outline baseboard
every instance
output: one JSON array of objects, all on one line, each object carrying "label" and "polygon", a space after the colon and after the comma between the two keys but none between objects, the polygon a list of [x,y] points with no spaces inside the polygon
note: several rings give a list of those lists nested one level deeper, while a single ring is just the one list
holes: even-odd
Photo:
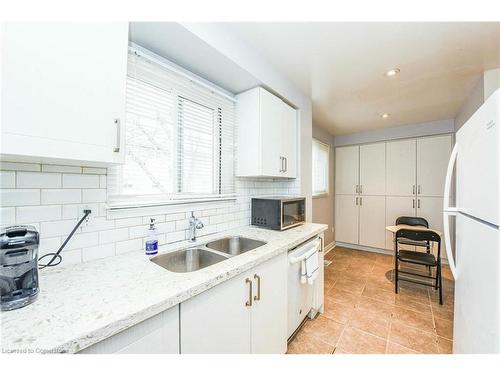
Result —
[{"label": "baseboard", "polygon": [[325,246],[324,249],[324,255],[325,255],[329,252],[334,248],[335,248],[336,244],[335,241],[332,241],[332,242]]},{"label": "baseboard", "polygon": [[[362,245],[339,242],[336,242],[335,246],[339,246],[348,248],[350,249],[364,251],[378,253],[393,256],[394,254],[394,250],[383,249],[379,248],[371,247]],[[448,262],[446,258],[441,258],[442,264],[448,264]]]}]

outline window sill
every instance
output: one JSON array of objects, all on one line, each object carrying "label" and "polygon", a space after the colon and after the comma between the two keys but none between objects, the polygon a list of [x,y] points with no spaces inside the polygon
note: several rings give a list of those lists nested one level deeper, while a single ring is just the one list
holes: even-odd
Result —
[{"label": "window sill", "polygon": [[236,201],[236,196],[231,196],[229,197],[220,197],[196,199],[177,200],[173,201],[153,203],[151,202],[140,202],[114,203],[107,205],[107,215],[108,219],[124,218],[140,216],[181,212],[192,210],[208,209],[219,205],[224,202]]},{"label": "window sill", "polygon": [[318,194],[313,194],[312,198],[314,199],[323,198],[329,197],[329,193],[320,193]]}]

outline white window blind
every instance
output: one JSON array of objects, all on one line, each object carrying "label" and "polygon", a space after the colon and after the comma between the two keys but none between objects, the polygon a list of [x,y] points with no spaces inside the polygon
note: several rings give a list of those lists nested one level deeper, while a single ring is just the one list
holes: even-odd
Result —
[{"label": "white window blind", "polygon": [[138,204],[158,204],[170,202],[234,196],[234,101],[229,99],[158,63],[131,51],[129,55],[126,96],[126,160],[124,165],[111,168],[108,173],[109,189],[108,201],[111,206]]},{"label": "white window blind", "polygon": [[313,139],[312,146],[312,175],[313,195],[321,195],[328,194],[329,186],[328,187],[329,171],[329,145],[326,144],[315,139]]}]

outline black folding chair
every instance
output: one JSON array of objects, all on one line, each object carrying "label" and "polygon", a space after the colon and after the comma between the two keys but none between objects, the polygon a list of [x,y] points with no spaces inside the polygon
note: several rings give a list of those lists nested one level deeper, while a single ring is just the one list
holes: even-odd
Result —
[{"label": "black folding chair", "polygon": [[[398,294],[398,281],[401,280],[428,286],[433,286],[435,290],[439,289],[439,303],[443,305],[442,294],[441,261],[440,253],[441,251],[441,239],[439,235],[433,231],[425,230],[400,229],[396,232],[395,239],[395,293]],[[398,245],[406,239],[413,241],[425,242],[429,243],[433,242],[437,243],[437,254],[436,256],[430,252],[419,252],[407,250],[401,250]],[[430,268],[436,268],[436,272],[435,276],[412,272],[399,270],[399,262],[408,263],[426,266]],[[416,279],[410,278],[401,278],[399,274],[405,274],[435,280],[430,283]]]},{"label": "black folding chair", "polygon": [[[413,217],[403,216],[396,219],[396,225],[422,226],[428,228],[429,228],[428,222],[425,218],[419,217]],[[426,253],[430,253],[430,241],[411,241],[410,239],[406,239],[402,238],[399,243],[409,245],[418,246],[426,248]]]}]

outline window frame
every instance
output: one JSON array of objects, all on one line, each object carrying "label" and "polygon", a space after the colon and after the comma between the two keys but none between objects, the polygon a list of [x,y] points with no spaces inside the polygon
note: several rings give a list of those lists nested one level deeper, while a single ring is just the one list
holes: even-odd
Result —
[{"label": "window frame", "polygon": [[[181,125],[181,120],[178,113],[180,102],[184,100],[210,109],[213,113],[212,130],[212,192],[200,193],[178,192],[183,172],[178,169],[181,165],[180,161],[182,157],[181,150],[177,148],[174,161],[175,167],[174,179],[172,183],[174,187],[173,193],[163,194],[119,194],[115,191],[108,195],[107,206],[109,210],[137,209],[149,207],[202,204],[209,202],[236,200],[236,194],[234,181],[227,185],[227,180],[222,177],[222,171],[228,154],[222,151],[225,145],[233,144],[233,158],[234,156],[234,141],[223,145],[225,138],[225,131],[223,127],[227,120],[222,119],[226,116],[227,104],[220,102],[207,100],[204,94],[192,96],[190,89],[182,86],[178,87],[174,85],[171,93],[174,97],[175,135],[175,144],[179,146],[178,132]],[[188,79],[193,84],[198,86],[200,91],[207,90],[213,95],[218,95],[224,100],[229,100],[236,104],[236,98],[231,96],[215,85],[178,66],[144,49],[140,55],[151,63],[155,63],[184,79]],[[232,129],[233,135],[236,127],[234,113],[229,111],[233,120],[229,120],[229,125]],[[121,177],[121,173],[116,173],[115,176]],[[131,78],[141,80],[140,78],[131,76]],[[236,178],[233,170],[232,179]],[[153,83],[144,81],[145,85]],[[135,50],[129,47],[129,52]],[[140,50],[135,49],[136,54]],[[159,86],[160,89],[165,89]]]},{"label": "window frame", "polygon": [[312,198],[318,198],[329,197],[330,193],[330,145],[316,138],[312,137],[312,153],[314,153],[314,143],[318,144],[325,147],[327,156],[326,161],[326,183],[325,190],[317,193],[314,192],[314,182],[315,178],[314,167],[314,158],[312,154],[312,162],[311,173],[312,179],[311,183],[312,191]]}]

